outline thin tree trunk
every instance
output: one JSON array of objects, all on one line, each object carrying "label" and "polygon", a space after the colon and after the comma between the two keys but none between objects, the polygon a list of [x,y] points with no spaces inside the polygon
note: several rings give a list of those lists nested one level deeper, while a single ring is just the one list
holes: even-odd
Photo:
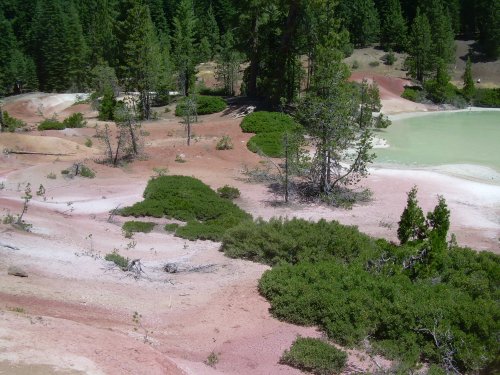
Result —
[{"label": "thin tree trunk", "polygon": [[0,105],[0,132],[4,132],[6,129],[6,124],[4,122],[2,108]]},{"label": "thin tree trunk", "polygon": [[258,33],[259,29],[258,20],[258,15],[256,11],[252,20],[252,28],[251,35],[252,33],[251,52],[251,57],[250,61],[248,78],[247,91],[248,96],[257,96],[257,80],[259,68],[258,53]]}]

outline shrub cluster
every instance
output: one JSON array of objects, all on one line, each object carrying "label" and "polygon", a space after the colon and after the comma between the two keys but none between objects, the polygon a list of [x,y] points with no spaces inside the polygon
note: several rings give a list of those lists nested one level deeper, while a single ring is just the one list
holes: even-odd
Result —
[{"label": "shrub cluster", "polygon": [[38,126],[38,130],[40,131],[51,130],[63,130],[67,127],[64,124],[55,119],[45,119],[45,120],[41,122]]},{"label": "shrub cluster", "polygon": [[226,135],[223,136],[223,137],[219,139],[216,145],[216,149],[219,150],[229,150],[234,148],[232,141],[230,137]]},{"label": "shrub cluster", "polygon": [[331,345],[319,339],[298,337],[294,342],[289,350],[285,351],[279,362],[317,375],[330,375],[342,372],[347,362],[347,354]]},{"label": "shrub cluster", "polygon": [[26,126],[26,123],[19,119],[10,116],[7,111],[3,111],[2,114],[3,119],[3,123],[5,127],[8,132],[14,132],[18,129]]},{"label": "shrub cluster", "polygon": [[[196,103],[196,107],[197,115],[203,115],[215,113],[220,112],[226,109],[227,105],[225,101],[221,97],[217,96],[205,96],[201,95],[195,97]],[[177,104],[175,111],[176,116],[185,116],[185,98]]]},{"label": "shrub cluster", "polygon": [[47,130],[63,130],[67,128],[81,128],[86,126],[87,122],[83,118],[83,114],[79,112],[75,113],[61,122],[54,118],[43,120],[38,126],[38,130],[42,131]]},{"label": "shrub cluster", "polygon": [[495,108],[500,107],[500,89],[498,88],[491,89],[483,88],[479,89],[477,88],[474,95],[473,102],[475,106],[484,107],[491,107]]},{"label": "shrub cluster", "polygon": [[229,199],[231,200],[240,197],[240,192],[238,188],[232,187],[228,185],[226,185],[222,187],[217,189],[217,192],[221,198]]},{"label": "shrub cluster", "polygon": [[415,367],[422,361],[445,367],[449,362],[461,371],[471,372],[491,364],[500,353],[496,339],[500,331],[500,307],[497,302],[499,297],[500,256],[486,252],[477,253],[472,250],[456,247],[449,248],[438,235],[422,241],[413,241],[401,246],[391,244],[384,240],[375,240],[359,232],[356,228],[343,226],[335,222],[274,219],[267,223],[262,220],[238,226],[228,231],[224,237],[221,249],[229,256],[263,262],[275,266],[265,273],[259,283],[259,291],[271,302],[271,312],[275,317],[297,324],[319,326],[329,337],[344,345],[357,346],[368,336],[375,350],[389,358],[397,359],[409,367]]},{"label": "shrub cluster", "polygon": [[262,112],[255,112],[245,117],[241,124],[242,130],[247,133],[255,133],[256,135],[251,138],[247,145],[248,149],[253,152],[262,152],[266,155],[272,157],[279,157],[283,156],[283,138],[285,132],[300,132],[303,128],[289,116],[281,113],[261,111]]},{"label": "shrub cluster", "polygon": [[404,91],[401,96],[402,98],[415,102],[420,103],[424,101],[425,99],[425,93],[421,88],[417,87],[413,87],[405,86]]},{"label": "shrub cluster", "polygon": [[273,218],[268,222],[260,219],[236,227],[228,231],[224,237],[221,249],[228,256],[232,258],[241,258],[271,265],[276,265],[282,263],[296,264],[303,261],[318,261],[328,259],[335,259],[350,261],[364,253],[370,254],[376,251],[377,247],[376,241],[364,234],[359,232],[356,227],[342,225],[335,221],[330,222],[323,220],[312,222],[296,218],[289,220],[278,218]]},{"label": "shrub cluster", "polygon": [[187,225],[177,228],[176,235],[180,237],[192,240],[201,239],[217,241],[221,239],[225,231],[239,224],[243,221],[249,221],[252,217],[230,201],[222,198],[208,186],[195,178],[183,176],[162,176],[150,180],[144,192],[144,200],[121,210],[121,215],[140,217],[140,216],[167,217],[185,221]]},{"label": "shrub cluster", "polygon": [[64,126],[67,128],[80,128],[85,127],[87,123],[84,119],[83,114],[79,112],[73,114],[69,117],[64,120],[63,121]]},{"label": "shrub cluster", "polygon": [[150,222],[134,221],[128,221],[123,224],[122,229],[126,232],[133,233],[140,232],[144,233],[148,233],[152,231],[155,225],[155,224]]}]

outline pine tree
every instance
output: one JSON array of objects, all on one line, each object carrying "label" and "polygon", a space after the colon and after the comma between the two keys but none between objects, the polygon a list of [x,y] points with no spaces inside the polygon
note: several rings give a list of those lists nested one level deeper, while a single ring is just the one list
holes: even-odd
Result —
[{"label": "pine tree", "polygon": [[207,37],[205,36],[201,38],[201,39],[197,46],[197,62],[201,63],[202,62],[206,62],[210,60],[212,55],[212,49],[209,41]]},{"label": "pine tree", "polygon": [[162,34],[168,34],[169,30],[163,7],[163,0],[146,0],[146,4],[148,5],[150,12],[151,18],[159,35]]},{"label": "pine tree", "polygon": [[70,85],[70,80],[68,72],[68,31],[67,24],[60,0],[46,0],[42,1],[38,1],[33,21],[32,36],[32,49],[34,57],[41,89],[47,91],[62,91],[68,89]]},{"label": "pine tree", "polygon": [[127,90],[134,91],[138,91],[140,96],[136,112],[142,118],[149,119],[151,114],[150,111],[152,102],[151,92],[155,90],[159,84],[162,66],[160,46],[158,41],[156,32],[149,13],[149,8],[141,3],[140,1],[136,1],[132,7],[128,11],[127,17],[123,24],[123,33],[128,29],[128,34],[123,47],[124,58],[125,65],[123,68],[127,82]]},{"label": "pine tree", "polygon": [[378,41],[380,30],[380,20],[373,0],[341,0],[339,7],[339,12],[345,23],[347,28],[350,32],[351,42],[357,46],[364,47],[370,44]]},{"label": "pine tree", "polygon": [[216,58],[217,63],[216,76],[217,80],[223,85],[226,95],[235,95],[235,87],[238,77],[239,67],[241,60],[239,54],[235,49],[235,42],[232,33],[229,31],[223,35],[221,39],[221,48],[219,53]]},{"label": "pine tree", "polygon": [[463,90],[462,91],[465,97],[470,100],[474,97],[475,90],[475,86],[474,81],[472,75],[472,64],[469,56],[467,59],[465,71],[463,76],[464,82]]},{"label": "pine tree", "polygon": [[80,21],[76,10],[72,3],[70,3],[66,20],[67,24],[67,47],[66,45],[68,60],[68,78],[72,88],[78,91],[83,91],[88,86],[89,52],[86,42],[84,38]]},{"label": "pine tree", "polygon": [[440,1],[432,1],[430,5],[426,10],[427,15],[431,29],[432,41],[432,56],[434,68],[436,70],[440,59],[441,60],[448,64],[454,61],[455,53],[454,31],[453,30],[452,21],[448,11]]},{"label": "pine tree", "polygon": [[417,13],[411,28],[409,45],[408,50],[409,56],[406,63],[409,65],[411,76],[417,79],[418,81],[423,82],[427,74],[431,71],[432,65],[432,41],[430,25],[427,17],[423,14],[421,14],[419,9],[417,9]]},{"label": "pine tree", "polygon": [[203,26],[202,27],[200,35],[206,35],[208,43],[210,47],[210,53],[211,51],[210,59],[213,59],[217,53],[220,46],[220,34],[218,25],[213,11],[212,4],[210,4],[207,16],[203,18],[207,21],[199,23]]},{"label": "pine tree", "polygon": [[387,0],[382,10],[381,25],[381,43],[384,49],[387,50],[391,49],[395,51],[401,51],[405,49],[406,45],[407,27],[405,19],[403,17],[401,7],[399,0]]},{"label": "pine tree", "polygon": [[418,191],[415,185],[408,193],[407,204],[401,216],[398,226],[397,235],[402,245],[411,240],[424,239],[427,235],[427,228],[424,215],[422,209],[418,206],[417,193]]},{"label": "pine tree", "polygon": [[500,55],[500,2],[497,0],[480,0],[477,5],[478,13],[477,21],[479,32],[479,42],[486,56],[491,59],[497,59]]},{"label": "pine tree", "polygon": [[174,35],[173,39],[174,45],[174,60],[178,74],[179,80],[179,85],[182,95],[189,96],[191,90],[191,86],[194,80],[195,66],[195,58],[194,41],[196,20],[194,13],[192,0],[180,0],[174,19]]},{"label": "pine tree", "polygon": [[94,5],[89,11],[89,24],[86,31],[87,38],[87,42],[90,52],[90,64],[94,67],[104,63],[114,67],[118,63],[117,48],[117,39],[115,33],[115,19],[117,16],[117,12],[115,4],[113,0],[94,0]]}]

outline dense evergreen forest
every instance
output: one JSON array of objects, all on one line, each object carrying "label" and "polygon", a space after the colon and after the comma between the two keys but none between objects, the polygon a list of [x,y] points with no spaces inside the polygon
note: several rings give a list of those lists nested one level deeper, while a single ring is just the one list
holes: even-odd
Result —
[{"label": "dense evergreen forest", "polygon": [[[458,37],[477,40],[476,47],[485,59],[497,59],[500,53],[500,2],[489,0],[248,0],[40,0],[36,1],[0,0],[0,92],[6,95],[35,90],[54,92],[97,90],[104,81],[118,84],[122,89],[143,92],[177,89],[188,96],[194,82],[195,65],[203,61],[214,60],[219,63],[219,76],[224,78],[224,89],[229,94],[234,93],[234,75],[241,63],[246,62],[242,90],[245,95],[265,97],[277,103],[281,97],[291,102],[313,73],[315,60],[319,46],[330,46],[347,55],[355,48],[379,43],[387,50],[409,52],[407,66],[412,76],[421,81],[443,69],[453,58],[453,40]],[[307,69],[303,69],[303,56],[308,58]]]}]

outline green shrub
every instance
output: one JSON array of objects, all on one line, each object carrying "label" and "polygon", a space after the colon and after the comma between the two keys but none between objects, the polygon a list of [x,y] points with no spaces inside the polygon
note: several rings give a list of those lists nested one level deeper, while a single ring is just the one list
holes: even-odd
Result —
[{"label": "green shrub", "polygon": [[351,67],[352,67],[353,70],[355,70],[359,68],[359,66],[360,66],[358,61],[356,60],[354,60]]},{"label": "green shrub", "polygon": [[393,51],[389,51],[383,58],[385,62],[385,64],[391,66],[395,63],[397,59]]},{"label": "green shrub", "polygon": [[7,111],[3,111],[3,122],[5,127],[8,132],[14,132],[18,129],[26,126],[27,124],[21,120],[15,118],[10,116]]},{"label": "green shrub", "polygon": [[136,233],[137,232],[148,233],[152,231],[155,226],[155,224],[150,222],[134,221],[128,221],[123,224],[122,229],[126,232]]},{"label": "green shrub", "polygon": [[473,100],[474,105],[480,107],[492,107],[496,108],[500,107],[500,88],[488,89],[480,88],[476,88],[475,93]]},{"label": "green shrub", "polygon": [[256,133],[254,134],[262,133],[291,131],[295,131],[301,128],[299,124],[294,121],[294,119],[287,115],[275,112],[258,111],[260,112],[254,112],[244,118],[240,126],[244,133]]},{"label": "green shrub", "polygon": [[319,375],[329,375],[342,372],[347,362],[347,354],[331,345],[319,339],[311,338],[305,338],[299,337],[294,342],[289,350],[285,351],[280,361],[282,363],[298,369]]},{"label": "green shrub", "polygon": [[232,187],[228,185],[226,185],[222,187],[217,189],[217,192],[221,198],[229,199],[231,200],[240,197],[240,192],[238,188]]},{"label": "green shrub", "polygon": [[83,114],[79,112],[73,114],[69,117],[64,120],[63,123],[66,128],[81,128],[86,126],[87,122],[85,120],[84,122]]},{"label": "green shrub", "polygon": [[227,94],[224,88],[215,88],[201,87],[199,90],[200,95],[207,96],[223,96],[227,95]]},{"label": "green shrub", "polygon": [[41,122],[38,126],[38,130],[42,131],[47,130],[63,130],[67,127],[62,123],[60,122],[55,119],[45,119],[45,120]]},{"label": "green shrub", "polygon": [[81,165],[79,172],[79,175],[86,178],[94,178],[96,174],[95,173],[92,169],[84,165]]},{"label": "green shrub", "polygon": [[187,222],[185,226],[179,227],[176,232],[177,236],[188,239],[206,239],[219,241],[227,230],[239,224],[243,221],[249,221],[252,217],[233,203],[225,199],[220,198],[211,188],[195,178],[183,176],[162,176],[150,180],[144,192],[144,200],[121,210],[121,215],[138,217],[145,216],[161,217],[165,216]]},{"label": "green shrub", "polygon": [[359,232],[356,227],[344,226],[335,221],[329,222],[322,220],[316,223],[300,219],[289,220],[280,218],[273,218],[269,222],[259,219],[253,222],[246,222],[228,231],[223,239],[221,249],[228,256],[232,258],[241,258],[272,265],[283,263],[295,264],[301,261],[318,261],[328,259],[338,259],[349,261],[356,258],[362,254],[373,254],[378,252],[378,246],[375,241],[368,236]]},{"label": "green shrub", "polygon": [[261,152],[265,155],[276,158],[284,156],[284,148],[283,141],[284,133],[278,132],[274,132],[272,133],[260,133],[255,135],[249,140],[247,144],[247,148],[251,151],[255,153]]},{"label": "green shrub", "polygon": [[216,145],[216,149],[219,150],[226,150],[233,149],[233,146],[234,148],[231,138],[228,136],[226,135],[221,138],[218,141]]},{"label": "green shrub", "polygon": [[241,124],[242,131],[249,133],[257,133],[251,138],[247,144],[248,149],[253,152],[261,152],[266,155],[272,157],[279,157],[283,156],[283,139],[285,131],[296,132],[300,132],[303,128],[289,116],[278,112],[255,112],[245,117]]},{"label": "green shrub", "polygon": [[419,103],[423,101],[425,98],[425,94],[420,87],[413,87],[405,86],[404,91],[401,96],[402,98],[415,102]]},{"label": "green shrub", "polygon": [[114,263],[123,270],[124,270],[128,269],[129,259],[122,256],[121,256],[116,250],[111,253],[106,254],[105,259],[106,261],[110,261]]},{"label": "green shrub", "polygon": [[[195,96],[197,115],[203,115],[215,113],[220,112],[226,109],[227,105],[225,101],[221,97],[215,96]],[[185,98],[177,104],[175,111],[175,115],[180,117],[185,115]]]},{"label": "green shrub", "polygon": [[93,146],[93,143],[91,139],[89,138],[87,138],[85,142],[85,146],[90,148],[91,147]]},{"label": "green shrub", "polygon": [[[259,291],[271,304],[271,313],[277,318],[295,324],[319,326],[328,337],[345,346],[358,346],[368,337],[374,349],[390,359],[397,359],[409,370],[422,361],[442,366],[445,351],[453,347],[452,362],[462,372],[472,372],[492,364],[500,353],[497,341],[499,329],[500,308],[498,304],[500,271],[500,256],[486,252],[477,253],[469,249],[441,247],[439,224],[433,231],[438,235],[422,241],[413,241],[401,247],[383,240],[375,240],[359,232],[356,228],[322,220],[316,223],[298,219],[289,220],[273,219],[268,222],[261,220],[247,222],[227,231],[223,238],[221,249],[228,256],[262,262],[274,266],[271,270],[266,271],[259,282]],[[434,227],[439,212],[435,210],[429,219]],[[435,343],[435,338],[441,343],[438,347]]]},{"label": "green shrub", "polygon": [[380,62],[378,61],[371,61],[370,63],[369,61],[369,66],[374,67],[376,67],[380,65]]},{"label": "green shrub", "polygon": [[114,114],[118,103],[116,99],[112,88],[108,84],[104,89],[103,97],[98,106],[99,114],[98,119],[103,121],[110,120],[114,120]]},{"label": "green shrub", "polygon": [[175,233],[177,229],[178,227],[179,229],[179,224],[175,223],[169,223],[171,224],[166,224],[164,227],[165,231]]},{"label": "green shrub", "polygon": [[[460,91],[452,84],[448,82],[446,85],[440,83],[434,79],[430,79],[425,82],[424,87],[427,93],[427,98],[436,103],[456,104],[460,107],[466,107],[466,100],[462,96]],[[462,105],[458,103],[463,102]]]}]

